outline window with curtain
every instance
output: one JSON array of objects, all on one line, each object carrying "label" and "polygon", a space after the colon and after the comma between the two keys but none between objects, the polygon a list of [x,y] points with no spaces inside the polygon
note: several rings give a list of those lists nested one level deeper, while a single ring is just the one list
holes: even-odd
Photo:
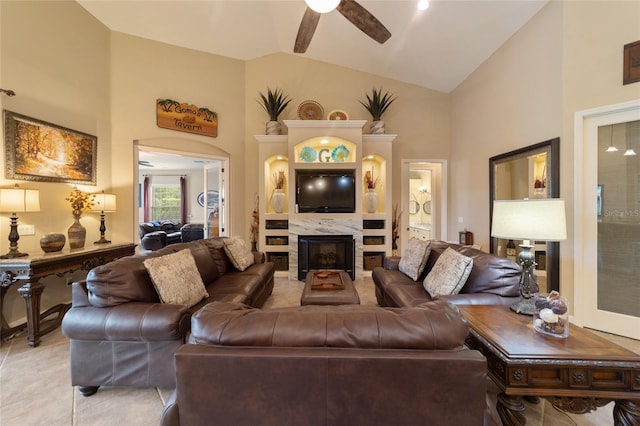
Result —
[{"label": "window with curtain", "polygon": [[180,185],[176,184],[151,184],[151,207],[150,212],[152,221],[163,220],[168,220],[181,221],[181,192]]}]

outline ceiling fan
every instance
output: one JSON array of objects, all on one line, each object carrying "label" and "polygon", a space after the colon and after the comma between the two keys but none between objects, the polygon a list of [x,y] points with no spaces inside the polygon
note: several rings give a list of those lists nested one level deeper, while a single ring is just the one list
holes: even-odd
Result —
[{"label": "ceiling fan", "polygon": [[387,29],[380,21],[361,5],[354,0],[305,0],[308,6],[303,16],[297,35],[294,47],[294,53],[305,53],[310,43],[320,18],[321,13],[327,13],[336,9],[347,19],[362,31],[377,42],[381,44],[385,42],[391,37],[391,33]]}]

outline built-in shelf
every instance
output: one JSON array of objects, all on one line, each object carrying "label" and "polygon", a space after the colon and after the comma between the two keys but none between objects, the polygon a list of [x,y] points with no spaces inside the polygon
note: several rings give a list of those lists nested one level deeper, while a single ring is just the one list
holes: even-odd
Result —
[{"label": "built-in shelf", "polygon": [[[284,120],[288,135],[254,135],[259,144],[258,159],[263,168],[259,177],[260,249],[267,253],[267,258],[275,262],[280,273],[287,264],[290,279],[297,279],[298,269],[298,258],[297,247],[298,235],[332,235],[338,233],[353,235],[355,243],[356,278],[362,277],[363,273],[383,264],[385,256],[391,255],[391,237],[392,207],[391,192],[386,189],[392,187],[392,143],[397,135],[374,135],[362,134],[367,120]],[[331,214],[313,213],[297,213],[295,206],[295,178],[297,169],[354,169],[356,174],[356,212]],[[283,192],[287,195],[286,206],[281,213],[276,213],[270,201],[274,189],[273,176],[279,171],[284,171],[287,182]],[[375,192],[378,198],[375,212],[368,213],[364,194],[368,192],[363,177],[368,170],[376,181]],[[343,144],[349,152],[342,162],[331,156],[331,151]],[[303,146],[316,151],[317,157],[312,160],[301,158]],[[324,145],[323,138],[331,141]]]}]

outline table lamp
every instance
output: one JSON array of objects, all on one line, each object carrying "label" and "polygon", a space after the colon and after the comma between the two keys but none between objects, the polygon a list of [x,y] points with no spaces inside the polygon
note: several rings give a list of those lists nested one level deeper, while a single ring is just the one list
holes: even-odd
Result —
[{"label": "table lamp", "polygon": [[17,183],[14,188],[0,188],[0,212],[7,213],[11,213],[10,232],[8,238],[10,242],[10,251],[4,255],[0,256],[1,259],[9,259],[28,256],[28,254],[19,252],[18,247],[19,234],[18,231],[18,212],[35,212],[40,211],[39,200],[39,191],[19,188]]},{"label": "table lamp", "polygon": [[94,194],[94,204],[91,211],[96,212],[100,212],[100,229],[101,236],[99,240],[94,242],[94,244],[99,244],[110,243],[111,241],[106,239],[105,236],[106,227],[105,224],[105,212],[116,212],[116,196],[113,194],[105,194],[104,192],[100,192],[102,193]]},{"label": "table lamp", "polygon": [[558,241],[566,239],[566,229],[565,206],[564,199],[552,199],[518,200],[495,200],[493,206],[492,230],[491,235],[493,237],[514,240],[524,240],[520,245],[522,249],[517,258],[522,268],[522,274],[520,280],[520,291],[522,299],[512,305],[511,309],[518,313],[533,315],[534,311],[531,299],[531,283],[535,282],[534,269],[537,264],[531,251],[532,246],[529,240],[540,241]]}]

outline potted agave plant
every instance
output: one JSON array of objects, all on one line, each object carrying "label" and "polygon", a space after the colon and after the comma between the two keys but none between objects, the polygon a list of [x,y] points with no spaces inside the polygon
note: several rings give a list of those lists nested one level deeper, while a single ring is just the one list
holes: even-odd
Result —
[{"label": "potted agave plant", "polygon": [[272,90],[268,87],[266,96],[260,92],[259,93],[261,99],[257,101],[263,108],[269,116],[270,121],[266,125],[266,135],[279,135],[281,131],[280,123],[278,121],[279,116],[288,105],[290,103],[291,99],[284,95],[281,89]]},{"label": "potted agave plant", "polygon": [[384,134],[385,126],[384,121],[382,121],[382,115],[395,100],[397,98],[387,92],[382,95],[382,89],[377,89],[373,88],[371,95],[366,94],[367,102],[360,101],[360,102],[372,116],[371,133],[374,134]]}]

